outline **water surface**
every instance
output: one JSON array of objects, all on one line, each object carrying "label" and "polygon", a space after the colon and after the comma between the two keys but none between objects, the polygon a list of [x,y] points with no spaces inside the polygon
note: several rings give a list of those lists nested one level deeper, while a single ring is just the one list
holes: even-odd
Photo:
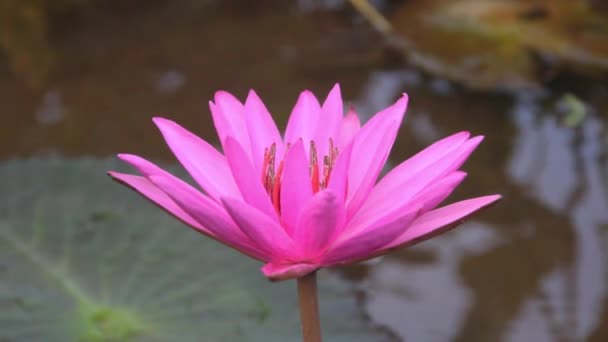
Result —
[{"label": "water surface", "polygon": [[[608,339],[608,210],[607,157],[605,121],[608,107],[607,82],[561,79],[542,92],[504,95],[468,91],[447,81],[425,75],[410,67],[396,64],[384,56],[378,40],[360,19],[345,11],[319,10],[305,1],[289,4],[267,1],[255,6],[237,3],[195,5],[190,1],[158,2],[146,6],[101,7],[64,16],[48,39],[55,59],[49,75],[36,87],[1,58],[0,71],[0,99],[3,123],[0,127],[0,160],[46,154],[106,156],[125,151],[172,163],[173,159],[151,121],[158,114],[175,120],[207,139],[216,142],[207,104],[217,89],[226,89],[242,99],[250,87],[257,91],[283,126],[300,90],[307,88],[324,95],[337,80],[345,98],[356,107],[364,120],[396,99],[404,91],[410,95],[411,104],[389,162],[394,165],[441,137],[464,130],[487,137],[465,166],[469,177],[450,200],[501,192],[504,201],[444,236],[386,257],[380,262],[354,266],[342,273],[361,287],[361,303],[372,321],[393,331],[397,341],[602,341]],[[581,124],[571,128],[563,124],[563,114],[555,103],[566,92],[573,92],[586,102],[589,112]]]}]

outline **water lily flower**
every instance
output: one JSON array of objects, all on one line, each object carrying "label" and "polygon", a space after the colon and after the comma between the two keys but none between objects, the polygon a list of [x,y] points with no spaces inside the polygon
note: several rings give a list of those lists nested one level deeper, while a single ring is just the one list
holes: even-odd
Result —
[{"label": "water lily flower", "polygon": [[310,91],[301,92],[282,137],[268,110],[254,91],[250,91],[244,104],[227,92],[219,91],[209,104],[223,153],[173,121],[158,117],[153,119],[169,147],[200,188],[191,185],[141,157],[120,153],[119,158],[133,166],[141,175],[108,172],[114,179],[130,187],[195,230],[264,263],[262,273],[273,281],[301,277],[320,268],[362,261],[428,239],[453,227],[475,212],[497,201],[500,195],[479,197],[436,208],[467,176],[460,167],[482,140],[482,136],[471,137],[468,132],[460,132],[438,141],[391,170],[383,178],[379,177],[396,137],[406,110],[408,98],[405,94],[392,105],[376,114],[362,126],[353,108],[345,115],[340,89],[336,84],[322,105]]}]

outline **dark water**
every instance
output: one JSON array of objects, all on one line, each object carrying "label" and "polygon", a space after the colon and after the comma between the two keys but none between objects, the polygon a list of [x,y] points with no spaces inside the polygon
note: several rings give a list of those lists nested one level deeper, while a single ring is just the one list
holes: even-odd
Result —
[{"label": "dark water", "polygon": [[[608,87],[605,83],[561,80],[546,92],[506,95],[467,92],[451,82],[423,75],[411,68],[396,65],[383,56],[377,39],[359,19],[344,11],[314,10],[314,1],[300,1],[278,6],[279,2],[207,4],[182,0],[169,5],[156,1],[143,7],[127,6],[117,9],[110,6],[65,15],[48,37],[54,60],[49,76],[36,87],[26,80],[37,74],[14,73],[5,58],[0,66],[0,159],[54,153],[71,156],[92,155],[106,156],[123,151],[169,161],[173,159],[149,119],[158,114],[174,119],[209,140],[216,142],[207,105],[215,90],[225,89],[243,98],[249,88],[256,89],[282,125],[301,89],[311,89],[322,97],[337,80],[341,83],[343,95],[366,117],[392,102],[402,91],[408,92],[412,101],[390,162],[397,163],[439,138],[464,129],[487,137],[464,168],[470,174],[452,200],[492,193],[504,194],[504,201],[456,230],[413,248],[386,257],[380,264],[354,266],[344,274],[360,284],[364,307],[371,320],[390,329],[406,341],[608,341],[608,161],[605,123],[608,107]],[[574,92],[587,103],[589,112],[579,127],[565,127],[556,99],[565,92]]]}]

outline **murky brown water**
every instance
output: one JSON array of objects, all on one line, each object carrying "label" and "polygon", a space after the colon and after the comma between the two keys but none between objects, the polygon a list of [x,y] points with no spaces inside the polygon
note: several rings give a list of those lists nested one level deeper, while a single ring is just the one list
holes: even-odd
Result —
[{"label": "murky brown water", "polygon": [[[605,122],[608,108],[608,84],[558,82],[547,94],[493,95],[466,92],[450,82],[424,76],[412,68],[393,66],[381,56],[377,40],[360,22],[344,12],[307,11],[308,0],[281,6],[267,0],[260,5],[193,5],[197,2],[180,1],[168,6],[159,1],[145,7],[105,8],[66,17],[50,38],[56,61],[44,86],[33,89],[23,77],[11,73],[5,59],[0,66],[0,97],[2,121],[0,128],[0,159],[51,153],[73,156],[129,152],[165,160],[173,160],[150,120],[154,114],[172,118],[208,139],[216,142],[206,103],[217,89],[227,89],[242,98],[250,87],[256,89],[283,124],[300,90],[307,88],[323,95],[338,80],[345,95],[364,114],[385,107],[403,91],[410,93],[411,105],[391,159],[395,164],[440,137],[465,129],[488,137],[466,165],[469,177],[453,199],[499,192],[506,198],[498,205],[449,234],[385,258],[380,264],[353,266],[347,274],[360,284],[369,318],[408,341],[603,341],[608,339],[608,165]],[[555,109],[556,96],[573,90],[590,105],[590,113],[578,128],[563,127],[559,111]]]}]

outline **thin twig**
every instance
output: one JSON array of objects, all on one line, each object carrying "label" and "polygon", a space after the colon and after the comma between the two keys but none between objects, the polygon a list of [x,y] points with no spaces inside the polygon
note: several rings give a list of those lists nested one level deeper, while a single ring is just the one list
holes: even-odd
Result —
[{"label": "thin twig", "polygon": [[353,7],[363,15],[371,24],[375,29],[384,34],[388,34],[392,32],[392,26],[388,20],[373,6],[369,2],[368,0],[349,0]]}]

